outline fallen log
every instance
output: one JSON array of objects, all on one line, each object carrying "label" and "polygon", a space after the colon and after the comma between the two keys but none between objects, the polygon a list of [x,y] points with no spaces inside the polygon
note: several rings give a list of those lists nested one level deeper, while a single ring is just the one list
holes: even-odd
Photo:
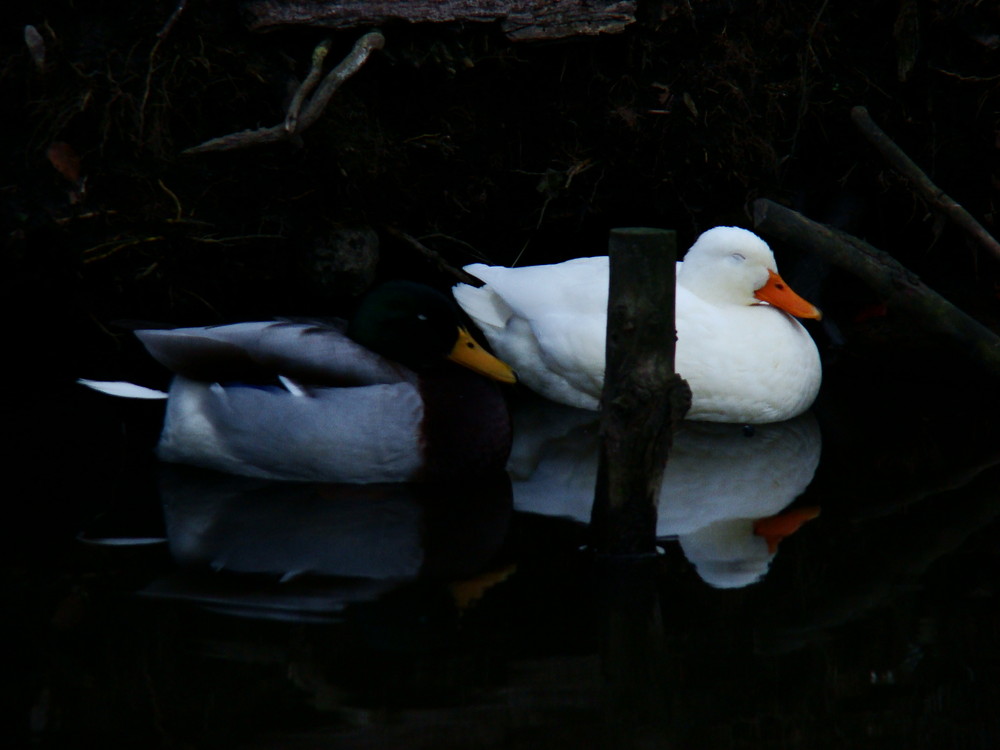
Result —
[{"label": "fallen log", "polygon": [[351,28],[383,25],[394,22],[425,23],[459,22],[499,22],[503,32],[511,40],[520,41],[563,38],[571,36],[621,32],[628,25],[635,22],[636,2],[631,0],[325,0],[255,0],[246,4],[251,30],[266,30],[281,26],[302,25],[332,28]]},{"label": "fallen log", "polygon": [[810,220],[797,212],[765,199],[758,199],[753,203],[754,227],[768,238],[777,240],[818,256],[859,278],[882,298],[890,309],[903,313],[924,331],[945,337],[991,373],[1000,376],[1000,337],[928,287],[913,273],[888,254],[851,235]]}]

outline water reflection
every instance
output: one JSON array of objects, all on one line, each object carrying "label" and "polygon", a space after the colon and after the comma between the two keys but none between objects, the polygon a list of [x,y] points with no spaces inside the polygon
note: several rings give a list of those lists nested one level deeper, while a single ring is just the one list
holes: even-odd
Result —
[{"label": "water reflection", "polygon": [[[742,587],[760,580],[766,573],[781,538],[815,515],[815,509],[804,509],[779,516],[810,484],[819,463],[821,448],[820,430],[814,417],[808,413],[790,421],[748,428],[740,425],[687,422],[675,437],[660,496],[657,535],[662,540],[676,540],[705,583],[722,588]],[[583,523],[589,522],[598,462],[599,428],[596,414],[536,399],[521,404],[514,414],[516,438],[508,467],[513,483],[515,509],[522,511],[571,518]]]},{"label": "water reflection", "polygon": [[[475,576],[484,571],[505,540],[512,510],[510,483],[504,475],[486,477],[479,485],[413,484],[357,485],[272,482],[177,466],[163,467],[161,491],[169,550],[180,571],[152,582],[143,593],[149,596],[194,601],[217,610],[265,618],[321,621],[335,618],[348,604],[375,600],[417,578],[451,583],[458,605],[477,595]],[[487,574],[480,583],[487,586],[492,579]]]},{"label": "water reflection", "polygon": [[[996,573],[1000,510],[1000,419],[984,409],[928,416],[924,389],[903,399],[896,382],[888,396],[828,402],[822,412],[823,460],[802,501],[823,505],[823,515],[757,586],[722,591],[703,584],[676,546],[639,568],[612,569],[580,551],[592,492],[587,443],[597,435],[592,415],[562,424],[539,412],[535,429],[521,433],[515,461],[518,506],[530,510],[527,480],[549,473],[555,486],[577,484],[550,513],[512,513],[509,487],[489,496],[431,489],[413,498],[387,487],[330,498],[325,489],[233,479],[163,483],[165,506],[144,482],[85,483],[104,502],[126,510],[147,498],[160,524],[165,508],[176,561],[166,559],[167,544],[111,545],[111,539],[156,540],[156,529],[143,514],[105,515],[83,543],[43,547],[44,565],[8,567],[10,670],[21,727],[15,746],[72,747],[89,737],[107,747],[303,747],[439,749],[443,747],[647,748],[826,747],[834,740],[844,747],[995,747],[1000,745],[1000,663],[994,656],[999,595]],[[675,514],[686,530],[726,521],[710,504]],[[734,459],[704,437],[702,455],[725,475]],[[518,570],[465,610],[457,602],[503,576],[509,560]],[[68,475],[79,484],[84,462],[56,472],[49,463],[39,476]],[[577,459],[558,473],[550,458],[559,451]],[[113,465],[135,467],[130,454],[114,458]],[[707,487],[721,497],[728,489],[721,479]],[[207,608],[257,617],[221,616]],[[146,598],[121,596],[145,588]]]}]

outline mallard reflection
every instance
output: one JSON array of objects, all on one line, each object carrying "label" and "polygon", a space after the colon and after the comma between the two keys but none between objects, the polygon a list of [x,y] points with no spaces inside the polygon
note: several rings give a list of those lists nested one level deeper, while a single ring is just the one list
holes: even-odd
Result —
[{"label": "mallard reflection", "polygon": [[169,549],[181,573],[156,582],[145,591],[152,596],[189,599],[218,608],[260,616],[281,617],[336,612],[353,602],[374,600],[399,586],[422,578],[456,585],[456,598],[468,599],[468,581],[487,570],[506,537],[512,509],[510,482],[502,473],[485,478],[481,486],[425,483],[366,485],[291,483],[254,479],[186,467],[164,467],[161,492]]},{"label": "mallard reflection", "polygon": [[[819,512],[814,508],[785,510],[809,486],[818,465],[821,449],[820,430],[814,417],[808,412],[790,421],[747,427],[733,424],[686,422],[675,436],[660,495],[657,535],[662,540],[676,540],[703,580],[713,586],[727,588],[746,586],[764,577],[782,539]],[[589,522],[598,460],[599,423],[595,413],[534,399],[518,405],[514,413],[515,439],[508,469],[512,479],[516,510],[569,518]]]}]

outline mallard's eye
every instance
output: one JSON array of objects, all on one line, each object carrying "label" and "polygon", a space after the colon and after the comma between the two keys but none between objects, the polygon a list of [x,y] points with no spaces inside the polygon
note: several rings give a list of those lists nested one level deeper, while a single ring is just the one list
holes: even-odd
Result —
[{"label": "mallard's eye", "polygon": [[427,315],[422,313],[418,313],[416,317],[420,321],[426,322],[429,319]]}]

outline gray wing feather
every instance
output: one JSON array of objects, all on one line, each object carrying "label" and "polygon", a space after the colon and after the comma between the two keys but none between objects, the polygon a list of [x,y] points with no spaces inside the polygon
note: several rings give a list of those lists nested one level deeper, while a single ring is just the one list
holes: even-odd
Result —
[{"label": "gray wing feather", "polygon": [[372,352],[348,338],[340,326],[273,321],[166,330],[152,329],[137,331],[137,335],[154,358],[177,374],[205,382],[258,381],[283,375],[308,384],[353,385],[392,383],[415,379],[408,370]]},{"label": "gray wing feather", "polygon": [[176,377],[171,387],[164,427],[158,451],[162,460],[190,464],[243,475],[274,479],[352,483],[412,481],[425,461],[419,429],[425,409],[418,389],[410,383],[381,384],[350,388],[313,388],[308,395],[295,395],[280,387],[223,386]]}]

